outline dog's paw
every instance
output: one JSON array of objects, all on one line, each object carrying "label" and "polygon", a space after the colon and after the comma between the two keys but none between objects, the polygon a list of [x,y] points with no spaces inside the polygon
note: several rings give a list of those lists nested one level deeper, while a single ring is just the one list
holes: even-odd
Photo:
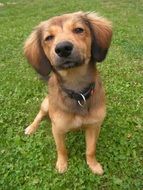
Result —
[{"label": "dog's paw", "polygon": [[56,168],[59,173],[63,173],[66,172],[67,168],[67,161],[59,160],[58,160],[56,164]]},{"label": "dog's paw", "polygon": [[88,164],[89,166],[89,167],[93,173],[99,175],[103,175],[104,172],[102,167],[100,163],[97,162],[96,164],[90,164],[92,165]]},{"label": "dog's paw", "polygon": [[35,126],[31,124],[32,125],[30,125],[25,129],[25,133],[26,135],[30,135],[34,133],[36,131],[37,127],[35,127]]}]

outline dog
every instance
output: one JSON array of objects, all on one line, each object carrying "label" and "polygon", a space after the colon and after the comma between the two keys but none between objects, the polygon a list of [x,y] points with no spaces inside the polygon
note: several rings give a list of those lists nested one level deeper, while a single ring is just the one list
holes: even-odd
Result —
[{"label": "dog", "polygon": [[97,71],[96,64],[98,62],[102,62],[106,57],[110,44],[112,36],[112,27],[111,22],[95,13],[89,12],[76,12],[54,17],[46,21],[41,22],[30,35],[26,41],[24,47],[24,53],[29,62],[40,75],[48,81],[48,94],[42,103],[38,114],[31,125],[26,128],[25,134],[29,135],[35,132],[44,116],[48,116],[50,118],[52,125],[52,131],[56,146],[57,152],[57,157],[56,168],[60,174],[67,170],[68,162],[68,156],[65,144],[65,135],[68,131],[81,129],[85,130],[86,148],[86,161],[92,172],[99,175],[103,175],[103,169],[100,163],[96,159],[95,152],[96,154],[96,146],[102,123],[106,115],[105,94],[103,86],[101,81],[99,72]]}]

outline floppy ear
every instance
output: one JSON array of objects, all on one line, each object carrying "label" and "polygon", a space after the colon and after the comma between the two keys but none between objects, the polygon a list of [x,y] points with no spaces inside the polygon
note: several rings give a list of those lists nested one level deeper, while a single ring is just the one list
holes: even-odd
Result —
[{"label": "floppy ear", "polygon": [[45,78],[48,78],[48,76],[51,70],[51,66],[50,62],[44,52],[41,43],[41,33],[40,28],[37,27],[37,29],[34,29],[36,30],[32,32],[26,41],[24,47],[24,53],[27,58],[29,63],[34,67],[37,72]]},{"label": "floppy ear", "polygon": [[92,45],[91,49],[92,61],[97,62],[102,62],[105,58],[108,51],[108,49],[110,45],[112,35],[112,31],[111,22],[102,17],[97,16],[97,14],[93,13],[87,13],[87,19],[89,27],[91,31],[92,39]]}]

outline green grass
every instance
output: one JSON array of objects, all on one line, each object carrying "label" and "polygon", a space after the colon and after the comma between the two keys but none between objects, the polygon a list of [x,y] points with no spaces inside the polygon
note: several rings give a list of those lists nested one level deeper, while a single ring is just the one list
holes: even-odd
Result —
[{"label": "green grass", "polygon": [[[143,45],[142,41],[143,37],[143,29],[142,25],[143,15],[143,0],[122,0],[118,1],[114,0],[105,1],[93,0],[88,1],[82,0],[69,1],[59,0],[35,0],[31,1],[25,0],[15,0],[16,4],[5,4],[12,1],[0,0],[5,5],[0,7],[0,107],[0,132],[1,136],[0,151],[0,189],[5,190],[61,190],[97,190],[143,190]],[[107,116],[103,125],[98,143],[97,152],[97,157],[104,166],[105,174],[102,176],[93,175],[88,168],[85,161],[85,150],[84,133],[72,133],[68,134],[67,143],[68,149],[70,150],[68,171],[62,175],[58,174],[54,168],[56,159],[56,154],[54,141],[51,132],[51,126],[49,121],[43,121],[39,130],[33,136],[29,137],[24,135],[24,129],[33,119],[38,111],[41,102],[47,92],[47,88],[45,84],[40,81],[35,73],[28,64],[23,55],[22,49],[24,41],[30,33],[33,27],[37,25],[40,21],[45,20],[52,16],[67,12],[78,11],[78,10],[89,11],[96,11],[113,21],[114,34],[110,51],[106,60],[103,64],[98,64],[106,90],[107,98]]]}]

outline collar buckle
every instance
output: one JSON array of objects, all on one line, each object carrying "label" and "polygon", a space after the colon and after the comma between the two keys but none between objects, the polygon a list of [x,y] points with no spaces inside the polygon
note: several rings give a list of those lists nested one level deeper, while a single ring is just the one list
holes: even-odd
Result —
[{"label": "collar buckle", "polygon": [[85,96],[81,93],[78,94],[82,97],[83,101],[83,102],[82,104],[80,100],[77,101],[80,106],[83,107],[84,107],[85,103],[86,105],[86,100]]}]

